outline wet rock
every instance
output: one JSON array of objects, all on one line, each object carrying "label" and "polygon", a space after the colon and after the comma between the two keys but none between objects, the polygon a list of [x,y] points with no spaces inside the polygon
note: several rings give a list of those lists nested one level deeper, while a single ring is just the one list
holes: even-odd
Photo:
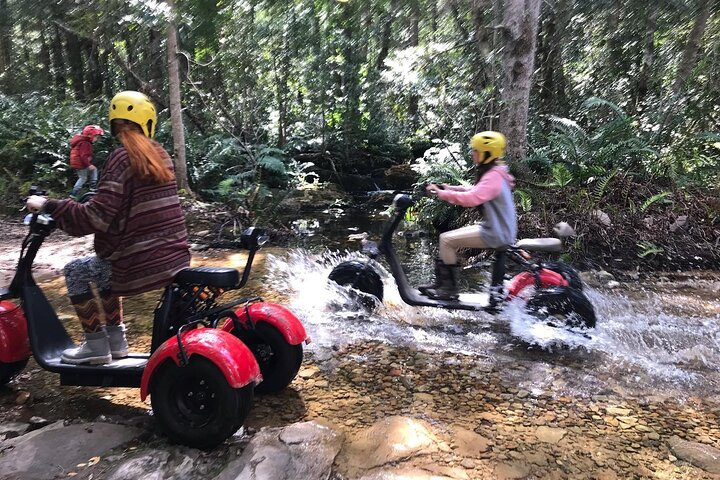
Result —
[{"label": "wet rock", "polygon": [[672,233],[676,232],[677,230],[686,226],[688,220],[688,216],[686,215],[682,215],[677,217],[673,223],[674,224],[671,224],[669,228]]},{"label": "wet rock", "polygon": [[16,405],[24,405],[30,398],[30,393],[26,391],[20,391],[17,395],[15,401]]},{"label": "wet rock", "polygon": [[0,457],[0,478],[21,478],[25,480],[39,480],[52,479],[59,475],[65,475],[79,464],[93,457],[101,455],[139,436],[141,432],[136,429],[119,425],[100,423],[74,424],[66,426],[60,421],[17,438],[6,440],[2,446],[8,449]]},{"label": "wet rock", "polygon": [[495,477],[499,480],[504,480],[521,479],[527,477],[530,473],[530,468],[526,464],[518,462],[506,464],[505,463],[497,465],[494,470]]},{"label": "wet rock", "polygon": [[26,433],[30,425],[26,423],[18,422],[7,422],[0,425],[0,438],[3,439],[15,438]]},{"label": "wet rock", "polygon": [[410,458],[422,454],[437,452],[439,441],[424,422],[402,416],[391,416],[377,422],[367,429],[356,434],[347,441],[338,459],[338,464],[348,470],[348,476],[352,478],[362,471]]},{"label": "wet rock", "polygon": [[536,438],[541,442],[547,443],[556,444],[566,435],[567,431],[563,429],[559,428],[555,428],[544,426],[539,426],[535,432]]},{"label": "wet rock", "polygon": [[609,215],[601,210],[597,209],[591,212],[591,217],[603,225],[608,227],[612,225],[611,219],[610,219]]},{"label": "wet rock", "polygon": [[48,420],[44,418],[38,416],[34,416],[30,418],[29,423],[30,421],[30,426],[29,430],[36,430],[40,428],[44,427],[52,423]]},{"label": "wet rock", "polygon": [[159,480],[164,479],[165,467],[170,456],[168,452],[159,450],[149,450],[133,458],[128,459],[108,474],[108,480],[123,480],[127,479],[148,480]]},{"label": "wet rock", "polygon": [[683,440],[680,437],[674,436],[668,440],[668,444],[671,450],[676,457],[692,464],[710,473],[716,474],[720,474],[720,450],[711,446],[705,444]]},{"label": "wet rock", "polygon": [[214,480],[252,480],[259,479],[288,480],[294,479],[325,480],[329,478],[333,462],[342,445],[343,435],[332,427],[315,422],[301,422],[282,428],[267,428],[262,430],[254,437],[238,459],[229,463]]},{"label": "wet rock", "polygon": [[413,170],[409,164],[401,164],[392,166],[384,172],[385,180],[385,187],[388,189],[402,190],[411,188],[413,184],[418,178],[418,174]]},{"label": "wet rock", "polygon": [[[382,469],[374,470],[358,478],[358,480],[456,480],[464,477],[450,477],[436,474],[436,473],[414,467],[397,467],[390,469]],[[468,478],[466,474],[464,478]]]},{"label": "wet rock", "polygon": [[465,457],[480,458],[481,454],[487,451],[490,443],[490,441],[484,437],[472,431],[470,431],[460,427],[454,427],[454,436],[453,441],[456,446],[456,453],[461,456]]}]

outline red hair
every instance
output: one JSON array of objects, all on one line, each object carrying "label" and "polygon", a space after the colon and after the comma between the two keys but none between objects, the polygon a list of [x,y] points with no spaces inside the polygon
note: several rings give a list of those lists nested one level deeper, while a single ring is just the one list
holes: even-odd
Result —
[{"label": "red hair", "polygon": [[138,176],[141,180],[154,184],[159,184],[168,183],[174,180],[175,176],[173,171],[167,164],[155,143],[143,134],[139,126],[132,122],[117,120],[112,120],[111,125],[113,134],[126,149],[130,162],[130,167],[134,174]]}]

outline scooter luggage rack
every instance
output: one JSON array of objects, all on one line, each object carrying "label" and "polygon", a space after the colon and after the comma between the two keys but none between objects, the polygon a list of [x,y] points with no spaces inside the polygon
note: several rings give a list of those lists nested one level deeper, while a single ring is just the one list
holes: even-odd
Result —
[{"label": "scooter luggage rack", "polygon": [[182,342],[182,332],[199,324],[205,324],[207,318],[208,327],[213,328],[217,327],[219,319],[224,318],[231,318],[235,328],[238,332],[243,327],[237,315],[232,307],[245,303],[245,311],[249,321],[247,325],[251,328],[255,325],[251,320],[249,309],[249,304],[258,301],[262,301],[261,297],[256,296],[243,298],[217,306],[217,307],[207,311],[201,312],[186,319],[184,324],[177,329],[176,336],[179,349],[180,363],[184,366],[188,364],[188,357]]}]

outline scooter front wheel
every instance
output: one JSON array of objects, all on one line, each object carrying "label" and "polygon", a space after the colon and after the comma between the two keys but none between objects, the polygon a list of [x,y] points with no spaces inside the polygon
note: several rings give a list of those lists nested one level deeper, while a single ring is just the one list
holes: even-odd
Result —
[{"label": "scooter front wheel", "polygon": [[29,358],[28,358],[14,362],[6,363],[0,362],[0,385],[5,385],[19,374],[24,369],[28,362]]},{"label": "scooter front wheel", "polygon": [[275,393],[284,389],[290,384],[297,374],[301,365],[303,357],[303,351],[302,344],[294,345],[289,344],[281,332],[273,326],[265,322],[257,322],[253,329],[242,329],[237,336],[252,352],[261,370],[263,381],[255,387],[255,392],[262,394]]},{"label": "scooter front wheel", "polygon": [[167,361],[153,376],[151,388],[151,402],[154,413],[162,429],[172,441],[196,448],[207,449],[214,447],[228,438],[243,424],[249,413],[252,403],[254,386],[252,383],[240,388],[232,388],[219,368],[208,359],[199,355],[193,355],[186,366],[179,366],[172,361]]},{"label": "scooter front wheel", "polygon": [[334,267],[328,278],[333,281],[342,286],[348,286],[364,294],[359,299],[363,306],[369,310],[373,310],[378,304],[383,302],[384,289],[382,280],[379,275],[373,268],[362,262],[355,260],[343,262]]},{"label": "scooter front wheel", "polygon": [[576,328],[594,328],[596,324],[596,317],[593,306],[583,292],[569,287],[552,287],[538,290],[528,301],[525,308],[528,313],[535,317],[548,322],[551,326],[560,326]]}]

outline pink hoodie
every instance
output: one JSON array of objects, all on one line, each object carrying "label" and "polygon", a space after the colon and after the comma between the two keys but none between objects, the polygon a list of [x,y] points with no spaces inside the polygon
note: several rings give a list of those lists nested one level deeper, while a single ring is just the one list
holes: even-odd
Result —
[{"label": "pink hoodie", "polygon": [[498,165],[489,170],[475,186],[452,186],[448,185],[445,190],[437,190],[437,197],[450,203],[460,205],[464,207],[475,207],[497,198],[501,192],[503,180],[507,181],[511,189],[515,187],[515,179],[509,172],[506,166],[502,166]]}]

